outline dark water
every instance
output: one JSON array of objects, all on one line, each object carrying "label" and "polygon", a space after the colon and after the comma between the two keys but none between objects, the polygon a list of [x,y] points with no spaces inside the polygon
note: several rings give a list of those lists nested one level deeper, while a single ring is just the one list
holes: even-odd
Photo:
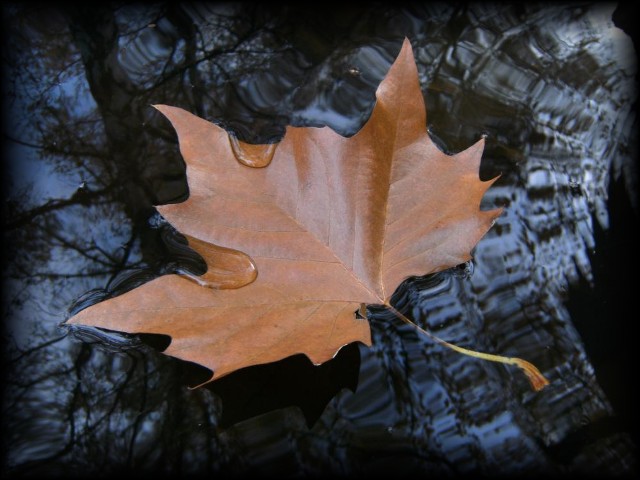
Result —
[{"label": "dark water", "polygon": [[[149,4],[82,8],[3,4],[4,268],[3,299],[5,370],[2,425],[5,475],[109,475],[124,471],[167,474],[366,475],[414,473],[455,476],[464,474],[631,475],[637,470],[633,313],[638,238],[631,231],[637,220],[636,54],[631,38],[613,24],[614,4],[511,6],[499,4],[344,6],[337,10],[290,6],[270,9],[249,4]],[[370,115],[376,89],[407,35],[413,44],[428,112],[428,129],[444,151],[458,152],[487,134],[481,177],[503,176],[485,196],[484,207],[505,206],[505,212],[477,247],[473,264],[431,277],[407,281],[396,293],[397,305],[424,327],[460,346],[526,358],[536,364],[552,382],[543,392],[533,393],[520,372],[444,350],[380,309],[370,306],[373,348],[346,347],[336,360],[316,369],[299,356],[259,370],[247,369],[198,390],[187,389],[208,373],[159,353],[170,339],[61,327],[68,313],[161,275],[185,268],[199,274],[204,265],[154,212],[153,205],[183,199],[188,193],[174,132],[150,104],[175,105],[217,122],[249,143],[276,141],[288,125],[328,125],[344,135],[353,135]],[[628,23],[631,14],[623,11],[615,20]]]}]

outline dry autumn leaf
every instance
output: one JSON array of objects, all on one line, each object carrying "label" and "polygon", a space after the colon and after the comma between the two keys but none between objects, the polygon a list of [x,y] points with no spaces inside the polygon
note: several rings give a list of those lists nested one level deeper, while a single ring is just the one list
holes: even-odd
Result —
[{"label": "dry autumn leaf", "polygon": [[[219,127],[178,108],[163,105],[155,107],[169,119],[178,133],[181,153],[185,159],[190,196],[184,203],[157,207],[161,214],[189,239],[189,244],[206,258],[209,270],[205,279],[167,275],[77,313],[69,322],[134,333],[168,334],[173,341],[164,353],[208,367],[216,379],[243,367],[271,362],[302,352],[318,365],[333,357],[341,347],[352,342],[371,343],[369,323],[355,315],[363,304],[382,304],[390,308],[389,298],[404,279],[443,270],[471,259],[471,250],[490,227],[501,210],[480,211],[480,200],[493,181],[483,182],[477,177],[484,140],[451,157],[439,151],[426,133],[426,113],[410,42],[406,39],[400,53],[376,92],[377,101],[369,120],[355,136],[346,139],[328,128],[289,128],[279,145],[246,145]],[[538,389],[547,381],[526,361],[471,352],[437,339],[441,344],[475,356],[515,364],[523,368]]]}]

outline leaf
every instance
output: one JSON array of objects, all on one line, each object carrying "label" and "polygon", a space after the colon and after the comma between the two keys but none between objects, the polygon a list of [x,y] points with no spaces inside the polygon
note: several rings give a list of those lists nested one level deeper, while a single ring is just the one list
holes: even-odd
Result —
[{"label": "leaf", "polygon": [[[282,142],[272,145],[246,145],[215,125],[174,106],[156,106],[174,125],[186,164],[190,197],[183,203],[157,207],[161,214],[188,238],[195,250],[230,248],[222,276],[241,288],[218,290],[206,288],[179,275],[163,276],[120,296],[92,306],[69,321],[121,331],[169,334],[173,340],[165,353],[208,367],[217,379],[244,366],[273,362],[303,352],[317,365],[332,358],[341,347],[355,341],[371,345],[370,325],[354,313],[365,304],[387,304],[396,287],[406,278],[443,270],[471,259],[471,250],[490,227],[501,210],[480,211],[481,198],[495,179],[484,183],[477,178],[484,140],[451,157],[439,151],[426,132],[426,113],[410,42],[406,39],[401,51],[376,93],[377,100],[369,120],[358,133],[348,139],[327,128],[288,128]],[[207,259],[214,278],[199,283],[218,283],[218,258],[215,254]]]}]

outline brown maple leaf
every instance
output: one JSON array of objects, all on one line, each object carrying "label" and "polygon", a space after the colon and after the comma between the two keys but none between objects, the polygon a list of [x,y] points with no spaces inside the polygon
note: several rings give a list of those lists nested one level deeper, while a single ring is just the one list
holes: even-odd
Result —
[{"label": "brown maple leaf", "polygon": [[[189,239],[190,245],[204,256],[209,266],[208,277],[194,282],[180,275],[165,275],[124,294],[85,309],[68,321],[134,333],[145,332],[169,335],[173,341],[164,353],[208,367],[217,379],[239,368],[275,361],[302,352],[317,365],[333,357],[341,347],[352,342],[371,343],[369,323],[354,314],[365,304],[386,304],[402,280],[446,269],[471,259],[471,250],[490,227],[501,210],[480,211],[480,200],[493,181],[481,182],[478,173],[484,139],[457,155],[447,156],[434,145],[426,131],[426,113],[410,42],[406,39],[401,51],[376,93],[377,100],[370,118],[357,134],[348,139],[327,128],[289,128],[279,145],[246,145],[215,125],[181,109],[162,105],[155,107],[169,119],[178,133],[181,153],[185,159],[190,196],[184,203],[157,207],[161,214]],[[533,366],[521,360],[471,352],[435,338],[438,342],[468,354],[521,366],[539,388],[545,381]],[[204,283],[221,289],[203,288]]]}]

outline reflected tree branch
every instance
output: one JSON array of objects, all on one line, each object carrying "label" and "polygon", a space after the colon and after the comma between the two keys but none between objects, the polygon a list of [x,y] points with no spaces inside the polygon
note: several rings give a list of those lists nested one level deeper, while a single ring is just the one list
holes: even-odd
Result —
[{"label": "reflected tree branch", "polygon": [[111,185],[99,190],[89,190],[85,189],[77,192],[71,197],[67,199],[60,199],[50,200],[42,205],[33,208],[25,212],[21,212],[14,216],[17,218],[11,220],[4,225],[5,230],[12,230],[24,227],[33,222],[37,217],[57,211],[62,210],[70,206],[92,202],[108,197],[111,192],[113,192],[115,185]]},{"label": "reflected tree branch", "polygon": [[[18,349],[19,353],[17,356],[8,358],[7,361],[10,362],[17,362],[28,356],[33,354],[41,350],[57,343],[66,338],[66,334],[59,337],[48,340],[30,348],[22,350]],[[15,350],[18,347],[14,347]]]}]

